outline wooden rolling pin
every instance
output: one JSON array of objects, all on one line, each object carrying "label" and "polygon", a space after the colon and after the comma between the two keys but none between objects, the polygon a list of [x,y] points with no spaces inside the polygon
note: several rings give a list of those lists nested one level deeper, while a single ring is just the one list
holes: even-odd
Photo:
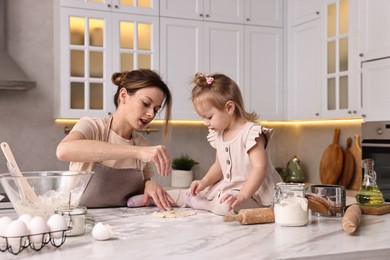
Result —
[{"label": "wooden rolling pin", "polygon": [[225,215],[223,219],[225,223],[226,222],[239,221],[241,225],[242,224],[244,225],[251,224],[255,224],[272,223],[276,220],[274,218],[274,213],[272,208],[255,208],[251,209],[240,209],[237,215]]},{"label": "wooden rolling pin", "polygon": [[359,205],[355,204],[349,206],[346,211],[342,219],[342,225],[345,232],[349,234],[353,234],[358,228],[360,224],[361,220],[361,217],[362,213],[360,208]]}]

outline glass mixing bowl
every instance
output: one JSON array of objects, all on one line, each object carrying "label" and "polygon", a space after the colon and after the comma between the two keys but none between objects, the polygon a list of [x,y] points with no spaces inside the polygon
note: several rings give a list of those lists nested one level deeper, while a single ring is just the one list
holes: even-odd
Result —
[{"label": "glass mixing bowl", "polygon": [[10,173],[0,174],[0,182],[4,190],[11,202],[18,216],[25,214],[30,214],[33,216],[41,216],[47,219],[59,208],[73,207],[77,207],[84,192],[93,174],[91,171],[36,171],[34,172],[23,172],[23,177],[12,176]]}]

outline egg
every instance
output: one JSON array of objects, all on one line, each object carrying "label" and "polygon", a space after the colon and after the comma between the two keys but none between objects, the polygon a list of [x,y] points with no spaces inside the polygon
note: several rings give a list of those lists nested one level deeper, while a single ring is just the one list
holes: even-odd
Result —
[{"label": "egg", "polygon": [[23,222],[27,225],[28,225],[32,218],[33,218],[31,214],[25,213],[27,214],[21,214],[23,215],[19,216],[18,220],[24,221]]},{"label": "egg", "polygon": [[27,240],[29,233],[28,229],[26,225],[23,221],[19,220],[13,220],[8,226],[6,230],[5,235],[7,237],[8,241],[8,245],[11,246],[13,252],[18,252],[21,246],[24,246]]},{"label": "egg", "polygon": [[49,229],[46,222],[44,218],[40,216],[37,216],[33,217],[27,226],[29,230],[30,236],[30,241],[33,243],[37,244],[41,243],[45,241],[45,237],[49,231]]},{"label": "egg", "polygon": [[7,228],[12,221],[13,221],[12,218],[8,217],[9,216],[5,216],[0,218],[0,236],[5,236],[5,233]]},{"label": "egg", "polygon": [[104,223],[98,222],[94,227],[92,231],[92,236],[97,240],[101,240],[99,241],[110,239],[112,235],[111,226],[107,224],[106,225],[102,224]]},{"label": "egg", "polygon": [[[51,234],[52,237],[56,239],[62,238],[63,234],[63,231],[67,229],[67,223],[65,219],[62,215],[58,214],[53,214],[49,219],[47,222],[47,225]],[[54,232],[57,231],[59,232]]]},{"label": "egg", "polygon": [[6,230],[12,221],[13,221],[12,218],[8,217],[9,216],[5,216],[0,218],[0,245],[6,243],[6,239],[2,237],[4,237],[5,236]]}]

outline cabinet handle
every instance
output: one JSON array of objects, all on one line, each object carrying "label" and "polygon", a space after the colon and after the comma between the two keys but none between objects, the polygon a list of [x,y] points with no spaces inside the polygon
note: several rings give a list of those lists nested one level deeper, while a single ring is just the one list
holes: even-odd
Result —
[{"label": "cabinet handle", "polygon": [[203,17],[203,14],[199,14],[200,17]]},{"label": "cabinet handle", "polygon": [[246,21],[250,21],[250,18],[246,18]]},{"label": "cabinet handle", "polygon": [[111,116],[113,114],[110,112],[108,112],[108,115]]},{"label": "cabinet handle", "polygon": [[117,5],[114,6],[115,8],[119,8],[119,6]]},{"label": "cabinet handle", "polygon": [[111,4],[108,4],[107,7],[110,8],[111,8]]},{"label": "cabinet handle", "polygon": [[362,118],[366,118],[366,114],[362,114]]},{"label": "cabinet handle", "polygon": [[315,116],[319,116],[319,113],[315,113]]},{"label": "cabinet handle", "polygon": [[355,110],[353,110],[353,114],[357,114],[357,111]]},{"label": "cabinet handle", "polygon": [[351,114],[352,114],[352,111],[349,111],[346,113]]},{"label": "cabinet handle", "polygon": [[359,53],[359,57],[364,57],[364,54],[363,53]]},{"label": "cabinet handle", "polygon": [[316,15],[319,15],[321,13],[318,11],[316,11]]},{"label": "cabinet handle", "polygon": [[209,18],[209,14],[206,14],[206,17]]}]

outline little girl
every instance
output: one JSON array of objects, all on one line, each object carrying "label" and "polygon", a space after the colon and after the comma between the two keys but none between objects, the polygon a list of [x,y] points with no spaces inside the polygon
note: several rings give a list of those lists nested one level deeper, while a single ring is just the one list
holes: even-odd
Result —
[{"label": "little girl", "polygon": [[[176,201],[175,205],[181,207],[188,207],[210,211],[219,215],[226,215],[232,211],[237,212],[241,209],[246,208],[266,207],[272,204],[275,185],[281,178],[274,168],[267,148],[273,131],[256,123],[257,114],[245,112],[241,91],[235,82],[224,74],[215,74],[207,76],[197,73],[193,81],[195,85],[192,91],[192,100],[195,110],[202,118],[209,130],[208,141],[216,150],[216,160],[202,179],[193,181],[188,190],[171,190],[167,193]],[[140,195],[129,199],[128,203],[129,207],[145,205],[149,202]]]}]

